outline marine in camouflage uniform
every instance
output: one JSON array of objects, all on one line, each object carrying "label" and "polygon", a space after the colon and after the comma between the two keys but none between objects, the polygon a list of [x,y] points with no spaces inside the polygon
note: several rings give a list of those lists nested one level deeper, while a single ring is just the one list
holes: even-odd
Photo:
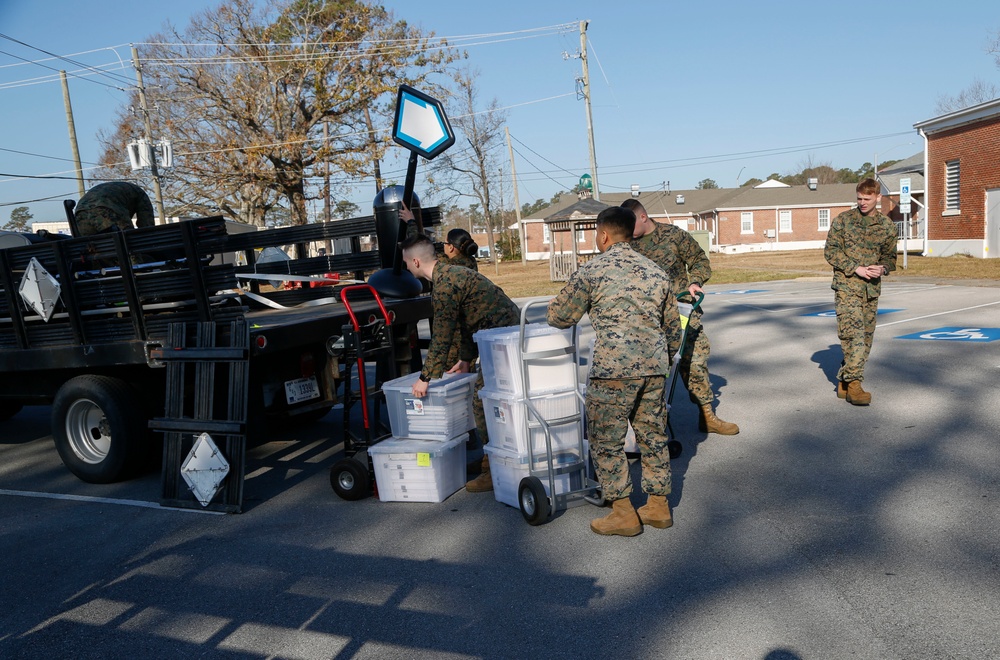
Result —
[{"label": "marine in camouflage uniform", "polygon": [[872,396],[859,385],[864,379],[864,368],[871,350],[876,323],[878,301],[881,291],[881,277],[896,270],[897,248],[897,231],[894,223],[878,210],[880,185],[871,178],[858,183],[858,207],[839,214],[833,221],[828,233],[823,256],[833,268],[832,288],[835,292],[835,305],[839,336],[844,359],[838,373],[838,396],[856,405],[868,405]]},{"label": "marine in camouflage uniform", "polygon": [[136,227],[150,227],[154,225],[154,211],[148,195],[136,184],[125,181],[115,181],[98,184],[84,194],[75,207],[74,214],[80,235],[85,236],[100,233],[116,227],[124,230],[133,229],[132,217],[136,215]]},{"label": "marine in camouflage uniform", "polygon": [[[699,289],[712,277],[711,265],[706,253],[690,233],[672,224],[656,223],[649,218],[643,206],[635,200],[627,200],[621,206],[632,209],[638,217],[637,227],[644,224],[652,230],[633,240],[631,245],[636,251],[652,260],[665,271],[670,279],[673,293],[678,301],[691,304],[695,301],[690,289],[695,284]],[[714,393],[712,389],[707,364],[710,352],[710,342],[701,320],[702,312],[700,308],[690,313],[685,343],[678,370],[692,400],[700,409],[700,430],[732,436],[740,431],[737,425],[720,419],[713,412]],[[669,347],[672,355],[679,349],[679,339]]]},{"label": "marine in camouflage uniform", "polygon": [[476,260],[460,252],[456,252],[453,256],[446,255],[445,258],[448,264],[462,266],[466,267],[474,271],[478,272],[478,264]]},{"label": "marine in camouflage uniform", "polygon": [[[641,453],[642,489],[647,495],[661,498],[662,506],[671,490],[670,461],[665,431],[666,413],[664,390],[670,366],[669,340],[679,338],[680,320],[668,277],[656,264],[636,252],[628,243],[634,223],[634,213],[613,206],[601,213],[626,214],[633,219],[618,241],[604,247],[603,254],[582,265],[548,306],[547,320],[550,325],[560,328],[572,327],[588,312],[596,334],[596,339],[586,396],[586,407],[590,448],[606,500],[612,501],[616,511],[607,518],[592,522],[594,532],[630,536],[642,530],[629,521],[636,515],[628,501],[632,488],[624,446],[628,423],[632,423]],[[615,526],[610,519],[621,506],[632,513]],[[598,216],[598,244],[601,248],[603,224]],[[667,519],[654,526],[669,527],[669,508],[665,508]],[[639,518],[648,523],[640,508]]]},{"label": "marine in camouflage uniform", "polygon": [[[450,255],[446,251],[443,263],[458,266],[462,266],[478,272],[478,265],[475,260],[462,253],[457,251]],[[460,358],[459,352],[460,350],[460,337],[456,336],[449,352],[447,363],[453,366]]]},{"label": "marine in camouflage uniform", "polygon": [[[403,254],[408,270],[415,276],[430,279],[433,311],[430,346],[419,378],[424,384],[453,368],[455,364],[447,364],[451,345],[459,335],[459,359],[469,365],[478,358],[478,348],[473,338],[474,333],[481,330],[518,325],[520,321],[520,309],[501,289],[484,276],[463,266],[452,265],[436,258],[433,245],[424,235],[403,242]],[[473,407],[477,430],[483,445],[488,444],[488,433],[482,400],[478,395],[484,384],[481,370],[474,386]],[[493,489],[488,457],[483,457],[481,475],[467,484],[469,492],[483,492]]]}]

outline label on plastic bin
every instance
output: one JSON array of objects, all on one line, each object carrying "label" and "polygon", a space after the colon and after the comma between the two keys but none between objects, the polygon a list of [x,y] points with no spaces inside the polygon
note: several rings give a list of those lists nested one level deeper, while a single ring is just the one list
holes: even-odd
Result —
[{"label": "label on plastic bin", "polygon": [[417,460],[417,467],[430,467],[431,463],[431,458],[430,453],[424,452],[419,452],[416,454]]},{"label": "label on plastic bin", "polygon": [[500,404],[492,407],[494,419],[500,423],[504,424],[508,423],[509,411],[509,407],[505,404]]},{"label": "label on plastic bin", "polygon": [[404,407],[407,415],[424,415],[424,405],[422,400],[417,398],[413,398],[411,399],[404,399]]}]

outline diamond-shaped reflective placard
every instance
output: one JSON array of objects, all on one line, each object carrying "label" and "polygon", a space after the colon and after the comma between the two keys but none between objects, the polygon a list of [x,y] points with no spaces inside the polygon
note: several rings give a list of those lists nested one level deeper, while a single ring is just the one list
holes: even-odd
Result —
[{"label": "diamond-shaped reflective placard", "polygon": [[203,506],[207,506],[218,491],[219,487],[229,472],[229,465],[208,433],[202,433],[196,440],[191,450],[182,465],[180,472],[191,491]]},{"label": "diamond-shaped reflective placard", "polygon": [[26,304],[47,322],[53,314],[61,292],[61,287],[58,281],[42,267],[36,258],[32,257],[22,277],[19,287],[19,293]]}]

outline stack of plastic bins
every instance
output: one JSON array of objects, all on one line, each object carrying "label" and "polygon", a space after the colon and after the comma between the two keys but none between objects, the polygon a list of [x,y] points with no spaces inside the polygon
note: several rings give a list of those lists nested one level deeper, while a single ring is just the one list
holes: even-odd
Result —
[{"label": "stack of plastic bins", "polygon": [[[533,471],[537,474],[547,471],[546,431],[549,436],[553,467],[579,462],[583,432],[582,408],[578,390],[578,368],[573,353],[566,353],[551,357],[524,360],[523,355],[546,350],[571,348],[575,339],[572,329],[562,330],[543,324],[526,324],[524,328],[524,353],[521,347],[521,326],[516,326],[476,332],[475,337],[479,351],[485,386],[479,394],[483,401],[489,439],[484,449],[489,457],[495,497],[504,504],[519,508],[518,491],[521,480]],[[555,495],[581,489],[583,485],[581,473],[564,473],[555,475]],[[548,480],[542,478],[546,493],[551,496]]]},{"label": "stack of plastic bins", "polygon": [[466,479],[466,442],[469,430],[475,427],[472,405],[473,387],[478,374],[452,374],[430,381],[426,397],[413,397],[411,389],[420,373],[413,373],[383,384],[393,437],[374,444],[368,451],[374,466],[379,499],[385,501],[440,502],[464,486]]}]

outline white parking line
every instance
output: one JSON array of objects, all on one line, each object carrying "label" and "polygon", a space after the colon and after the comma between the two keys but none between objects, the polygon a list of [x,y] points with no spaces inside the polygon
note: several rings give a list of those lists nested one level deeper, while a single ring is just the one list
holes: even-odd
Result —
[{"label": "white parking line", "polygon": [[903,319],[886,323],[878,323],[876,327],[886,327],[892,325],[909,322],[945,315],[949,315],[958,312],[966,311],[1000,304],[1000,301],[993,301],[995,302],[986,303],[978,305],[941,312],[905,319]]},{"label": "white parking line", "polygon": [[75,501],[90,503],[109,504],[150,508],[165,511],[177,511],[217,515],[227,515],[223,512],[169,507],[163,507],[154,502],[74,495],[0,489],[0,495]]}]

